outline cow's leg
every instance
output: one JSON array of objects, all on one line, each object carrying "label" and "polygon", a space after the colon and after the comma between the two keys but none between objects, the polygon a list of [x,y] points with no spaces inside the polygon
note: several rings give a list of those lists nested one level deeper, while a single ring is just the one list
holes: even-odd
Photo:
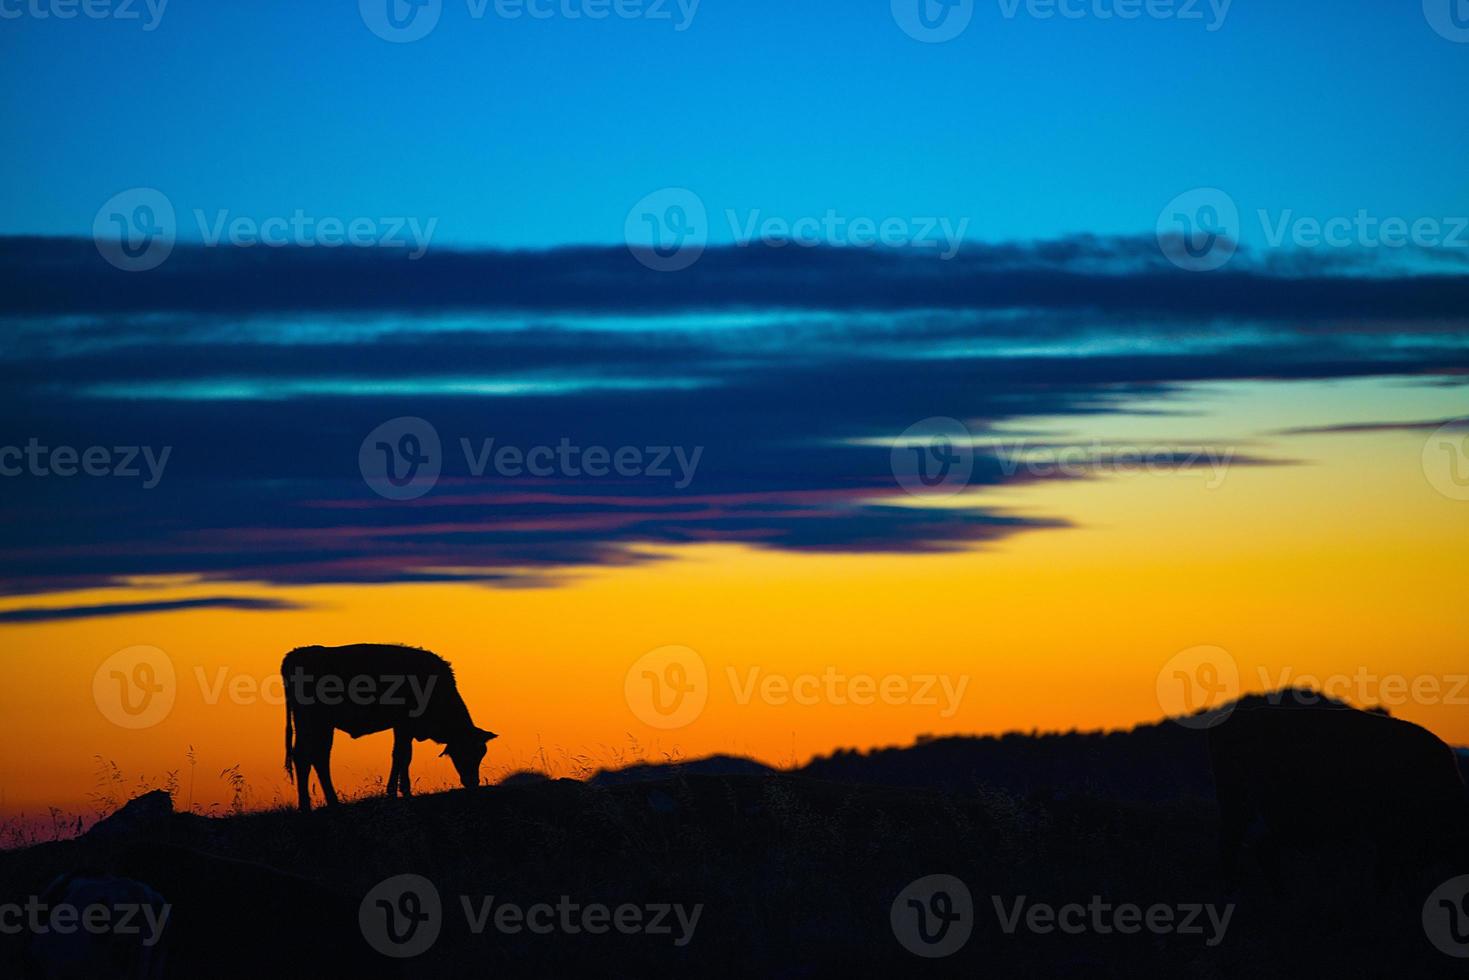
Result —
[{"label": "cow's leg", "polygon": [[[411,784],[409,772],[411,763],[413,740],[411,735],[406,730],[399,728],[394,730],[394,742],[392,754],[392,777],[390,775],[389,796],[400,790],[403,797],[411,797]],[[398,781],[396,787],[393,782],[395,775]]]},{"label": "cow's leg", "polygon": [[304,812],[311,810],[310,785],[311,772],[318,755],[319,734],[313,726],[298,724],[295,742],[292,749],[293,770],[297,789],[299,809]]},{"label": "cow's leg", "polygon": [[324,798],[328,806],[334,806],[338,804],[338,799],[333,786],[330,771],[330,754],[334,737],[334,729],[328,728],[320,744],[320,748],[316,758],[316,767]]}]

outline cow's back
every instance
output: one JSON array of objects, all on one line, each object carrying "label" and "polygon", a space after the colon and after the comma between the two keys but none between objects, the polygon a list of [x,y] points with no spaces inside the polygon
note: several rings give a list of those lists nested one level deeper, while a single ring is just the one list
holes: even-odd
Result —
[{"label": "cow's back", "polygon": [[333,726],[355,737],[392,728],[432,723],[435,710],[458,701],[451,665],[432,652],[408,646],[380,644],[355,644],[335,647],[311,646],[293,649],[283,658],[281,669],[288,707],[300,718],[328,719]]}]

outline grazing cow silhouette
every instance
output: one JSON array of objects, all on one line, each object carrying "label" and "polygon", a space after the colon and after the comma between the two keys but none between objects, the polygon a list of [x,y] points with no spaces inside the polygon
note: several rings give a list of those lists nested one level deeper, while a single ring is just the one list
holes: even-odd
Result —
[{"label": "grazing cow silhouette", "polygon": [[1412,875],[1442,859],[1463,860],[1469,824],[1469,800],[1452,748],[1427,730],[1376,711],[1279,705],[1241,708],[1207,733],[1221,820],[1220,859],[1230,889],[1238,882],[1238,857],[1252,824],[1263,824],[1263,832],[1254,845],[1257,858],[1273,889],[1282,891],[1281,852],[1366,843],[1372,848],[1377,888],[1384,893],[1396,877]]},{"label": "grazing cow silhouette", "polygon": [[342,730],[354,738],[390,729],[395,733],[387,795],[412,795],[409,774],[413,741],[431,740],[443,744],[466,789],[479,786],[479,766],[489,740],[498,736],[475,726],[457,689],[451,665],[430,651],[397,645],[360,644],[338,647],[305,646],[287,653],[280,668],[286,691],[286,771],[296,784],[300,809],[310,810],[309,774],[314,767],[328,806],[338,802],[330,774],[330,754],[335,730]]}]

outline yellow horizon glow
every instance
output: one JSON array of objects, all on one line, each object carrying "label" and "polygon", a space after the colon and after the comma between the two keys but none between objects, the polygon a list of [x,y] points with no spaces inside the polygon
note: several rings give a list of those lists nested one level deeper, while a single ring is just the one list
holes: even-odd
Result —
[{"label": "yellow horizon glow", "polygon": [[[190,795],[189,745],[198,755],[192,801],[199,807],[229,802],[220,771],[239,764],[258,807],[295,798],[282,773],[284,708],[262,696],[209,699],[216,683],[266,685],[286,651],[299,645],[395,641],[425,647],[450,660],[476,723],[497,732],[483,772],[490,781],[520,768],[566,775],[648,759],[730,753],[788,766],[834,750],[910,744],[919,735],[1115,729],[1164,717],[1154,689],[1159,670],[1178,652],[1202,644],[1223,647],[1238,661],[1244,693],[1304,677],[1464,675],[1468,577],[1462,557],[1469,503],[1443,497],[1427,483],[1420,460],[1426,432],[1385,431],[1259,439],[1238,451],[1301,461],[1296,465],[1231,467],[1216,488],[1205,473],[1111,476],[984,489],[972,501],[1013,513],[1070,519],[1072,528],[1028,531],[975,550],[939,555],[842,555],[778,552],[726,544],[654,549],[660,560],[629,567],[572,570],[557,588],[509,589],[463,584],[281,587],[159,579],[145,585],[6,600],[4,608],[233,595],[287,600],[305,608],[280,612],[204,609],[4,626],[9,684],[0,687],[0,710],[13,734],[0,745],[0,815],[88,809],[98,756],[155,785],[178,770],[181,808]],[[1453,416],[1454,391],[1372,383],[1222,387],[1184,402],[1199,416],[1098,418],[1086,424],[1109,438],[1226,441],[1221,434],[1341,420],[1343,404],[1381,418],[1385,403],[1405,419]],[[963,699],[950,716],[937,705],[740,703],[730,672],[743,684],[752,668],[787,678],[835,670],[851,675],[967,678]],[[152,728],[128,731],[109,722],[93,701],[93,673],[114,652],[136,644],[162,648],[178,671],[177,699],[168,717]],[[709,704],[687,727],[662,731],[642,723],[623,698],[625,673],[646,652],[671,644],[694,649],[710,669]],[[353,740],[338,734],[332,767],[339,790],[364,791],[387,775],[390,735]],[[1469,744],[1469,693],[1465,704],[1409,703],[1389,707],[1455,744]],[[431,743],[418,744],[412,772],[425,789],[453,784],[452,769]],[[1261,405],[1257,390],[1274,392],[1275,404]]]}]

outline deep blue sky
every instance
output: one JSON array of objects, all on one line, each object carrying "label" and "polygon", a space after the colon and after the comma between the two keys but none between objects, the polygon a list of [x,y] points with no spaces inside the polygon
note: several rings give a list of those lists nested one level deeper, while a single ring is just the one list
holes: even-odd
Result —
[{"label": "deep blue sky", "polygon": [[184,214],[194,208],[262,218],[282,214],[438,217],[436,243],[521,246],[619,242],[628,208],[646,193],[671,184],[694,188],[717,216],[726,208],[794,218],[834,210],[851,217],[967,216],[972,237],[992,241],[1151,231],[1160,208],[1178,192],[1210,184],[1226,189],[1250,215],[1258,207],[1329,217],[1358,211],[1410,218],[1469,214],[1469,130],[1462,96],[1469,87],[1469,44],[1451,43],[1430,29],[1417,0],[1235,0],[1220,31],[1203,22],[1004,19],[996,0],[979,0],[970,29],[948,44],[918,44],[897,27],[886,0],[704,0],[687,32],[665,22],[471,19],[464,0],[446,0],[437,30],[417,43],[389,45],[365,28],[355,3],[171,1],[154,32],[133,21],[0,19],[0,78],[7,94],[0,109],[0,233],[88,234],[100,203],[131,186],[159,187]]}]

